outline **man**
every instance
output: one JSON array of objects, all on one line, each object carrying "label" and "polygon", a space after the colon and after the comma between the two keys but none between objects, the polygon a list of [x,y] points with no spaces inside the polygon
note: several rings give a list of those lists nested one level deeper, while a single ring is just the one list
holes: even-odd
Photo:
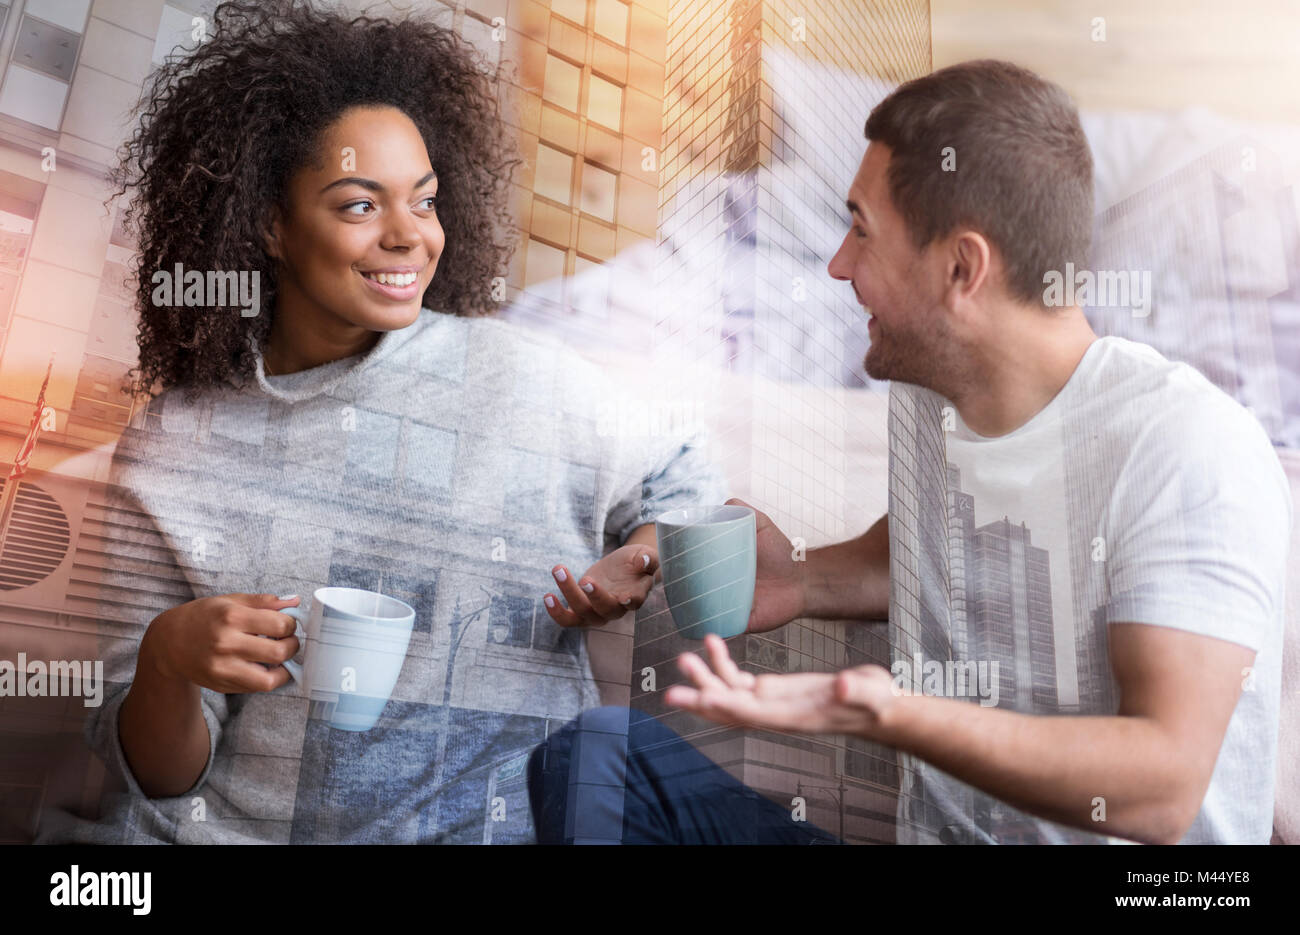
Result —
[{"label": "man", "polygon": [[765,515],[758,515],[759,578],[749,631],[768,631],[797,617],[890,620],[895,667],[863,666],[836,674],[753,675],[739,671],[718,638],[708,640],[709,666],[689,653],[680,661],[693,686],[671,687],[665,700],[719,722],[810,733],[856,734],[897,748],[904,768],[898,827],[899,841],[1099,841],[1268,843],[1271,831],[1279,698],[1284,575],[1292,503],[1286,479],[1263,429],[1246,411],[1189,367],[1170,363],[1146,345],[1094,335],[1079,308],[1053,306],[1053,273],[1086,268],[1092,210],[1091,157],[1074,108],[1061,89],[1005,62],[963,62],[902,86],[875,108],[866,125],[867,151],[848,194],[853,226],[828,267],[833,278],[848,281],[871,317],[867,372],[892,386],[890,512],[862,536],[791,561],[791,544]]},{"label": "man", "polygon": [[[856,540],[809,551],[804,563],[768,517],[758,513],[758,578],[749,632],[771,631],[798,617],[889,621],[893,671],[870,664],[842,672],[755,676],[738,670],[720,639],[707,640],[708,664],[691,653],[679,660],[691,684],[670,687],[664,700],[718,722],[806,733],[855,734],[898,749],[902,768],[897,829],[899,842],[1268,842],[1271,832],[1280,683],[1283,588],[1291,506],[1287,482],[1263,429],[1247,412],[1189,367],[1169,362],[1145,345],[1093,334],[1080,308],[1059,302],[1059,276],[1087,265],[1093,207],[1091,155],[1074,107],[1062,89],[1008,63],[974,60],[904,84],[876,107],[865,125],[869,145],[847,196],[852,225],[828,269],[849,284],[871,317],[867,373],[891,383],[889,513]],[[713,767],[664,765],[655,748],[679,748],[633,714],[620,749],[611,709],[601,709],[554,749],[573,797],[583,775],[614,785],[627,763],[622,825],[651,840],[679,814],[656,803],[686,800],[694,839],[726,840],[729,810],[708,811]],[[770,802],[764,840],[783,840]],[[539,823],[559,812],[534,796]],[[748,801],[734,785],[720,784],[731,802]],[[562,783],[550,779],[550,799],[558,802]]]}]

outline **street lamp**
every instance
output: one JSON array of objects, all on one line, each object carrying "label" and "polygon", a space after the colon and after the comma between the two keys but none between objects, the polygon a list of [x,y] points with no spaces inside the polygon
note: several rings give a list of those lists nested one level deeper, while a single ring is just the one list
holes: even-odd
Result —
[{"label": "street lamp", "polygon": [[805,788],[828,792],[834,796],[839,810],[839,843],[844,844],[844,819],[846,787],[844,781],[844,777],[840,774],[838,787],[829,787],[814,785],[808,785],[798,782],[796,788],[796,795],[802,797],[802,789]]},{"label": "street lamp", "polygon": [[[450,636],[444,682],[443,698],[439,734],[435,752],[436,758],[433,801],[431,805],[433,830],[436,835],[440,822],[440,810],[444,764],[450,727],[450,704],[455,661],[461,642],[473,623],[486,612],[490,613],[491,602],[498,594],[485,586],[478,585],[488,596],[487,602],[465,615],[461,609],[461,598],[457,596],[454,613],[449,623]],[[492,628],[489,623],[489,636]]]}]

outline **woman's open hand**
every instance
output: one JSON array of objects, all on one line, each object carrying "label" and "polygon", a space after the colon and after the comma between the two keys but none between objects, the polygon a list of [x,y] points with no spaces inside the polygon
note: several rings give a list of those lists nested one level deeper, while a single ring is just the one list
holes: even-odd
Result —
[{"label": "woman's open hand", "polygon": [[563,564],[555,566],[553,573],[560,591],[568,603],[567,609],[555,595],[548,593],[544,599],[549,614],[558,625],[566,627],[581,626],[601,626],[639,608],[646,599],[654,585],[659,566],[657,550],[648,544],[628,544],[610,553],[591,566],[584,575],[576,579]]}]

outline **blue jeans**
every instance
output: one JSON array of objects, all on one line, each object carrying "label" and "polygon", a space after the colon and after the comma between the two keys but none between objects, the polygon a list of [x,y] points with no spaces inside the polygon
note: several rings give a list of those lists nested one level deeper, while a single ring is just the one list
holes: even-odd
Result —
[{"label": "blue jeans", "polygon": [[637,710],[604,706],[583,713],[533,751],[528,764],[529,793],[538,844],[597,843],[652,844],[838,844],[838,839],[805,821],[795,821],[791,813],[736,780],[655,719]]}]

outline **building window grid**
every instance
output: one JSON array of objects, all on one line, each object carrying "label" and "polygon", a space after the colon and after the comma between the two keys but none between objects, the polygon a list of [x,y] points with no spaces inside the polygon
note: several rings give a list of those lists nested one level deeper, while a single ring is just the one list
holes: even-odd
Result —
[{"label": "building window grid", "polygon": [[[548,50],[546,70],[543,83],[542,100],[557,108],[578,116],[582,98],[582,83],[583,68],[582,63],[575,63],[552,50]],[[573,107],[569,108],[566,102],[570,99],[567,86],[562,89],[558,86],[561,81],[567,82],[576,71],[572,93]],[[556,78],[553,84],[552,75]]]},{"label": "building window grid", "polygon": [[[585,31],[589,4],[588,0],[552,0],[550,11],[552,15]],[[580,7],[582,11],[582,19],[580,20],[574,18]]]},{"label": "building window grid", "polygon": [[[630,7],[619,0],[595,0],[592,18],[592,27],[595,34],[626,49],[629,44],[630,22]],[[621,29],[616,21],[621,16]],[[602,28],[602,19],[604,19],[604,28]]]},{"label": "building window grid", "polygon": [[[626,105],[626,86],[604,77],[591,73],[589,69],[585,69],[588,73],[587,89],[586,119],[621,134],[624,133],[624,120]],[[593,90],[603,86],[607,86],[617,93],[617,105],[613,108],[617,115],[613,117],[615,123],[611,124],[592,114],[593,101],[592,94]],[[613,102],[611,97],[608,101],[603,101],[597,106],[604,107]]]},{"label": "building window grid", "polygon": [[[583,176],[581,181],[582,189],[582,196],[580,200],[580,211],[587,216],[603,221],[610,225],[614,225],[618,210],[619,175],[589,160],[583,162],[582,170]],[[588,183],[593,179],[599,178],[603,175],[609,176],[608,187],[609,216],[588,209],[588,206],[597,207],[596,201],[588,199],[587,195],[591,188]],[[592,178],[587,177],[589,172],[593,173]],[[606,184],[602,180],[602,187]]]},{"label": "building window grid", "polygon": [[667,37],[667,48],[670,54],[678,54],[687,37],[691,36],[698,31],[700,22],[709,11],[701,4],[688,15],[674,14],[669,16],[669,21],[680,24],[679,28],[671,35]]},{"label": "building window grid", "polygon": [[[41,69],[25,65],[13,58],[18,46],[17,35],[8,55],[0,61],[0,93],[8,83],[10,72],[15,67],[66,85],[56,125],[52,128],[40,123],[30,124],[47,133],[61,130],[70,100],[73,80],[80,66],[85,44],[85,33],[93,12],[93,3],[88,3],[85,19],[76,35],[76,45],[68,75],[63,78],[56,77]],[[20,9],[18,2],[5,3],[5,8],[0,17],[0,23],[7,30],[11,21],[16,21],[20,31],[24,20],[28,18],[62,32],[72,32],[69,28],[51,22],[26,10],[24,3]],[[30,121],[4,113],[4,117],[30,123]]]},{"label": "building window grid", "polygon": [[[559,276],[541,281],[545,283],[553,283],[553,291],[536,289],[541,282],[529,282],[529,270],[525,270],[525,290],[548,305],[567,311],[580,310],[575,305],[571,281],[573,277],[594,267],[606,267],[603,261],[586,255],[576,249],[559,245],[540,237],[530,235],[527,239],[526,248],[534,244],[545,250],[557,251],[562,255],[560,259],[561,271]],[[608,281],[606,281],[599,296],[604,311],[608,310],[610,294]],[[591,313],[591,308],[580,309]]]},{"label": "building window grid", "polygon": [[[557,196],[538,189],[538,180],[535,176],[533,192],[534,196],[556,205],[571,209],[573,201],[573,171],[576,160],[576,154],[571,153],[549,141],[538,143],[538,154],[536,170],[540,174],[543,158],[542,152],[544,150],[568,161],[568,176],[564,199],[560,200]],[[548,162],[552,158],[547,156]]]}]

